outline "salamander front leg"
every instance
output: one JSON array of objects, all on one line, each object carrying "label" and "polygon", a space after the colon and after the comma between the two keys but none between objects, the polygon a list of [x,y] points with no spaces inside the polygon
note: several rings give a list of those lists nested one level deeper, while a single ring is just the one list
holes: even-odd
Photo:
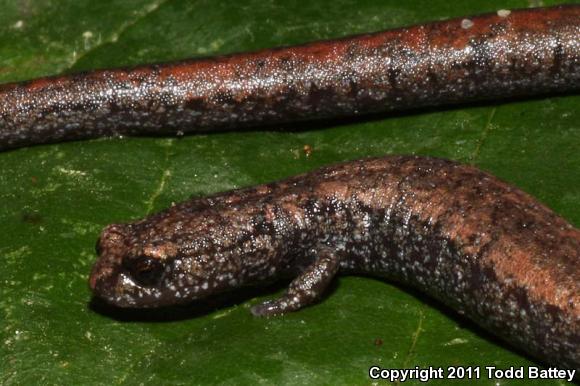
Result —
[{"label": "salamander front leg", "polygon": [[272,316],[298,310],[320,299],[331,281],[337,272],[339,267],[339,259],[336,253],[328,248],[325,248],[318,251],[319,258],[313,264],[309,266],[297,277],[293,280],[284,295],[277,299],[269,300],[251,308],[252,314],[256,316]]}]

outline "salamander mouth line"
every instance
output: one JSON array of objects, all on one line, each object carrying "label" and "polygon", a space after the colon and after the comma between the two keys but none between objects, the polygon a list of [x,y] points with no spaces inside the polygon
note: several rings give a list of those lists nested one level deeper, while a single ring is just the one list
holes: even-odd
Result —
[{"label": "salamander mouth line", "polygon": [[[179,304],[167,305],[160,307],[117,307],[102,299],[97,295],[93,295],[88,304],[88,308],[92,311],[112,319],[125,322],[172,322],[189,320],[208,316],[214,314],[218,315],[232,311],[237,307],[241,307],[249,303],[256,303],[255,299],[272,296],[286,288],[290,280],[280,280],[265,286],[249,286],[240,288],[233,291],[221,293]],[[331,296],[333,291],[331,290],[325,297]]]}]

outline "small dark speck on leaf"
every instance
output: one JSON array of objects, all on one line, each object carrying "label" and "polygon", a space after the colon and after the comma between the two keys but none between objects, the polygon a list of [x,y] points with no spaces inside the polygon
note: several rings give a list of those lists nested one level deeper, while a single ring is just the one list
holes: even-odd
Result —
[{"label": "small dark speck on leaf", "polygon": [[35,212],[22,212],[21,215],[21,220],[22,222],[34,225],[38,225],[38,224],[42,223],[43,219],[41,215],[39,213]]}]

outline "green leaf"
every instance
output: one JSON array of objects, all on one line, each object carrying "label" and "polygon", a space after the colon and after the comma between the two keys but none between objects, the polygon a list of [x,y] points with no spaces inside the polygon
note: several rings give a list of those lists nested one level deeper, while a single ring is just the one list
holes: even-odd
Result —
[{"label": "green leaf", "polygon": [[[275,180],[335,162],[377,155],[408,153],[439,156],[476,164],[532,194],[576,225],[580,225],[580,121],[578,96],[563,96],[506,103],[431,110],[296,132],[249,131],[175,138],[133,138],[87,141],[29,148],[0,153],[0,370],[1,384],[139,384],[143,383],[302,384],[369,384],[368,367],[407,368],[434,366],[527,366],[535,364],[426,296],[370,278],[342,277],[324,302],[292,315],[264,320],[252,317],[248,307],[282,288],[232,294],[232,299],[177,309],[160,317],[145,313],[105,312],[89,305],[88,274],[95,257],[94,246],[100,230],[109,223],[131,221],[190,197]],[[404,2],[393,0],[338,0],[277,2],[242,0],[236,2],[147,0],[100,0],[22,1],[0,0],[0,81],[5,82],[93,68],[137,64],[292,44],[501,9],[530,6],[525,0],[455,2],[439,0]],[[481,385],[497,384],[482,369]],[[306,144],[313,148],[310,157],[303,151]],[[502,381],[506,386],[527,381]],[[535,381],[538,386],[560,382]],[[467,379],[454,384],[472,384]]]}]

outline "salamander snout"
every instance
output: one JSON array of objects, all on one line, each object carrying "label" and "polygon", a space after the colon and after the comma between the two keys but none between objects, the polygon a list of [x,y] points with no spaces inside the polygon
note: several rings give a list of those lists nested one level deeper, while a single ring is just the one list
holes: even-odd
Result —
[{"label": "salamander snout", "polygon": [[111,224],[104,228],[96,244],[95,248],[97,255],[101,256],[105,251],[111,252],[113,253],[118,252],[122,252],[122,248],[124,247],[124,241],[129,233],[127,225],[119,224]]},{"label": "salamander snout", "polygon": [[126,239],[129,233],[128,225],[113,224],[108,226],[102,231],[95,248],[99,257],[92,269],[89,280],[89,285],[93,293],[97,296],[106,300],[110,299],[117,287],[122,268],[123,257],[127,252]]}]

